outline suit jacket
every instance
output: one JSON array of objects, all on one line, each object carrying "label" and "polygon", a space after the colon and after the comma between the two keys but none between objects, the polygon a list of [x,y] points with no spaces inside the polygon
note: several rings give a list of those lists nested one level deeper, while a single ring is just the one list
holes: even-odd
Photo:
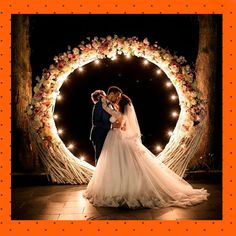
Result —
[{"label": "suit jacket", "polygon": [[111,116],[103,109],[101,98],[94,106],[92,112],[92,126],[90,134],[90,140],[94,141],[95,140],[101,135],[106,135],[109,130],[110,130],[111,124],[110,120],[109,120]]}]

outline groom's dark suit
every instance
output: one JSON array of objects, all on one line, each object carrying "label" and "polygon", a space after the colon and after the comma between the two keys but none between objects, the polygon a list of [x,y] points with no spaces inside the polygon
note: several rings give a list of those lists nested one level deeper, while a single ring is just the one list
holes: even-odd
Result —
[{"label": "groom's dark suit", "polygon": [[110,119],[109,121],[110,116],[103,108],[101,99],[94,105],[92,113],[92,126],[90,134],[90,139],[92,142],[94,147],[95,153],[95,165],[96,165],[100,155],[105,139],[109,130],[110,130],[111,124]]}]

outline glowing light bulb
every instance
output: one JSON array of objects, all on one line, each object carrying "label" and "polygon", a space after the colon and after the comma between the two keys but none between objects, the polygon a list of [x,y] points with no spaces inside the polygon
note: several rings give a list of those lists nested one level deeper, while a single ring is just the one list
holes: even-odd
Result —
[{"label": "glowing light bulb", "polygon": [[167,82],[166,85],[167,87],[171,87],[172,83],[171,82]]},{"label": "glowing light bulb", "polygon": [[58,119],[58,115],[56,114],[52,117],[54,117],[54,119]]},{"label": "glowing light bulb", "polygon": [[74,145],[73,144],[69,144],[68,147],[68,149],[73,149],[74,147]]},{"label": "glowing light bulb", "polygon": [[176,95],[172,95],[171,98],[172,100],[176,100],[177,98],[177,96]]},{"label": "glowing light bulb", "polygon": [[114,61],[115,60],[117,60],[117,56],[115,56],[110,59]]},{"label": "glowing light bulb", "polygon": [[60,128],[58,131],[59,134],[62,134],[63,132],[62,128],[61,130]]},{"label": "glowing light bulb", "polygon": [[57,98],[57,100],[61,100],[62,99],[62,95],[58,95]]},{"label": "glowing light bulb", "polygon": [[128,54],[127,53],[126,58],[130,59],[128,58],[131,58],[131,56],[132,55]]},{"label": "glowing light bulb", "polygon": [[157,145],[156,148],[157,151],[161,151],[162,149],[163,148],[159,145]]},{"label": "glowing light bulb", "polygon": [[175,117],[179,116],[178,115],[178,113],[174,111],[173,113],[172,111],[172,116]]},{"label": "glowing light bulb", "polygon": [[81,72],[84,70],[82,69],[84,68],[80,67],[77,69]]},{"label": "glowing light bulb", "polygon": [[170,129],[167,133],[170,137],[173,133]]},{"label": "glowing light bulb", "polygon": [[159,68],[156,72],[157,74],[161,74],[162,72]]},{"label": "glowing light bulb", "polygon": [[101,62],[98,60],[99,59],[95,60],[95,64],[99,64]]},{"label": "glowing light bulb", "polygon": [[148,60],[144,60],[143,64],[144,63],[146,65],[149,63]]}]

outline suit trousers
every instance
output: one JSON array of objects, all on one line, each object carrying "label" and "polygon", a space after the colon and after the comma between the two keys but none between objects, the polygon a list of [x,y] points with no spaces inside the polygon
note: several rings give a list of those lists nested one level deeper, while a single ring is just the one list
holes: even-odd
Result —
[{"label": "suit trousers", "polygon": [[92,140],[93,145],[95,153],[95,166],[96,166],[100,155],[103,147],[103,145],[105,141],[107,134],[109,130],[104,130],[103,132],[99,132],[99,135],[97,134],[95,139]]}]

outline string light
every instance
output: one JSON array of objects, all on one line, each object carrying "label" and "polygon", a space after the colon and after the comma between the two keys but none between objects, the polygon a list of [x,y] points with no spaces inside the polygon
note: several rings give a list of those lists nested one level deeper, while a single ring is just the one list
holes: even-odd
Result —
[{"label": "string light", "polygon": [[110,59],[114,61],[115,60],[117,60],[117,56],[115,56]]},{"label": "string light", "polygon": [[[179,114],[175,111],[171,113],[173,117],[177,117],[178,115]],[[74,147],[73,143],[69,144],[67,148],[69,149],[73,149]],[[157,151],[161,151],[162,149],[161,145],[157,145],[156,148]],[[162,71],[163,70],[160,69],[156,70],[156,72],[159,76],[162,72]],[[171,100],[176,100],[177,98],[177,96],[175,95],[171,95]],[[172,136],[173,132],[174,131],[168,130],[170,131],[167,131],[168,136]],[[100,64],[100,60],[97,59],[93,62],[97,65]],[[143,62],[145,66],[149,64],[149,61],[145,59]],[[172,83],[168,81],[166,84],[167,87],[171,87],[172,85]],[[57,100],[61,100],[63,96],[59,95],[57,96]],[[61,129],[59,129],[58,132],[58,134],[62,134],[64,131]],[[117,60],[117,56],[115,56],[111,58],[112,61]],[[52,117],[54,117],[54,119],[58,119],[60,117],[56,114]],[[82,67],[79,67],[78,69],[81,73],[84,69]],[[132,55],[128,54],[126,56],[127,59],[130,59]],[[84,156],[80,156],[79,159],[81,160],[85,160],[85,158]],[[185,148],[185,145],[183,144],[180,146],[183,148]],[[197,116],[197,120],[200,120],[199,116]],[[66,81],[68,78],[68,77],[64,80]]]},{"label": "string light", "polygon": [[62,95],[59,94],[57,97],[57,100],[61,100],[62,99]]},{"label": "string light", "polygon": [[176,100],[177,98],[177,96],[176,95],[172,95],[171,98],[171,100]]},{"label": "string light", "polygon": [[74,145],[73,144],[69,144],[68,147],[68,149],[73,149],[74,147]]},{"label": "string light", "polygon": [[58,131],[59,134],[62,134],[63,132],[62,128],[61,130],[60,128]]},{"label": "string light", "polygon": [[178,115],[178,113],[174,111],[173,113],[172,111],[172,116],[175,117],[179,116]]}]

